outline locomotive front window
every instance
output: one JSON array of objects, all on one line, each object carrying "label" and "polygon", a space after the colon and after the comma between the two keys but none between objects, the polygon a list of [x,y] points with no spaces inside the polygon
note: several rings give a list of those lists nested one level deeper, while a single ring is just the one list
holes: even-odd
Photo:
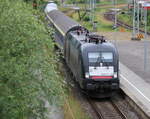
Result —
[{"label": "locomotive front window", "polygon": [[88,58],[90,63],[101,62],[99,61],[104,62],[113,62],[113,53],[109,52],[92,52],[88,53]]},{"label": "locomotive front window", "polygon": [[100,56],[100,53],[98,52],[94,52],[92,53],[88,53],[89,62],[94,63],[92,62],[97,62],[97,60]]},{"label": "locomotive front window", "polygon": [[113,54],[110,52],[102,52],[101,55],[103,62],[113,62]]}]

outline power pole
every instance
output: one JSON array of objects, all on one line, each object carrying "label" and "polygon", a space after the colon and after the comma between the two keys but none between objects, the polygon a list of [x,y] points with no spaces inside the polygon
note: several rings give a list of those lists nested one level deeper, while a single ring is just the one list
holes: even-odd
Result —
[{"label": "power pole", "polygon": [[135,26],[136,22],[135,24],[136,11],[136,0],[133,0],[133,9],[134,7],[133,12],[133,26],[132,39],[133,39],[137,36],[135,35],[136,33],[136,27]]},{"label": "power pole", "polygon": [[114,0],[114,7],[115,8],[111,9],[114,13],[114,18],[115,16],[113,28],[116,29],[117,27],[117,16],[118,12],[122,9],[118,9],[117,6],[117,0]]},{"label": "power pole", "polygon": [[142,38],[138,38],[138,36],[140,33],[140,9],[141,5],[140,7],[141,2],[140,4],[141,1],[137,0],[134,0],[133,3],[133,9],[134,7],[133,12],[133,27],[132,38],[130,39],[135,40],[139,40]]},{"label": "power pole", "polygon": [[145,23],[145,34],[144,47],[144,71],[146,71],[147,67],[147,45],[146,41],[147,37],[147,9],[145,9],[144,19]]},{"label": "power pole", "polygon": [[140,5],[138,0],[137,3],[137,31],[139,35],[140,23],[140,6],[138,5]]},{"label": "power pole", "polygon": [[[117,27],[117,11],[118,10],[115,10],[115,27]],[[117,9],[117,4],[117,0],[114,0],[114,5],[115,9],[116,9]]]},{"label": "power pole", "polygon": [[145,35],[144,39],[145,37],[144,44],[144,71],[148,70],[147,69],[147,47],[148,49],[147,44],[147,12],[150,8],[150,3],[146,3],[146,1],[142,6],[144,9],[144,17],[145,31]]},{"label": "power pole", "polygon": [[89,0],[90,12],[90,19],[92,25],[93,23],[93,8],[94,4],[93,1],[95,0]]},{"label": "power pole", "polygon": [[95,12],[95,0],[92,0],[92,7],[93,11],[92,16],[92,23],[94,23],[94,19],[95,15],[94,16]]}]

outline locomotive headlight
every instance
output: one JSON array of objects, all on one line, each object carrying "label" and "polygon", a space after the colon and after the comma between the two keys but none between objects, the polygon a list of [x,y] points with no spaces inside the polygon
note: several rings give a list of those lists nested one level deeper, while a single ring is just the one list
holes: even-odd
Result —
[{"label": "locomotive headlight", "polygon": [[117,78],[117,72],[114,72],[114,78]]},{"label": "locomotive headlight", "polygon": [[87,71],[85,74],[85,78],[89,78],[89,73]]}]

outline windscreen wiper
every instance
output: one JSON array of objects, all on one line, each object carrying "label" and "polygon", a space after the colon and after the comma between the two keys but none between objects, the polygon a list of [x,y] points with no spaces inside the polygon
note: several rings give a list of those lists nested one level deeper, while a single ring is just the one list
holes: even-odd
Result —
[{"label": "windscreen wiper", "polygon": [[95,70],[96,68],[96,66],[99,61],[100,57],[101,58],[100,54],[96,61],[94,67]]},{"label": "windscreen wiper", "polygon": [[[109,65],[108,62],[104,62],[105,61],[105,58],[103,56],[102,59],[103,63],[105,63],[108,69],[109,69]],[[104,61],[103,61],[103,60],[104,60]]]}]

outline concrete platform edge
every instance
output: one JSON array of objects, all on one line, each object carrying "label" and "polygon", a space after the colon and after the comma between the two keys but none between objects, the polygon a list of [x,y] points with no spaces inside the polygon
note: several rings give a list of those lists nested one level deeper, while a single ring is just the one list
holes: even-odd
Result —
[{"label": "concrete platform edge", "polygon": [[[120,73],[120,88],[124,91],[126,95],[130,97],[133,101],[133,103],[134,101],[149,118],[150,116],[150,101],[149,103],[150,98],[149,95],[145,96],[147,92],[148,91],[144,91],[148,88],[150,89],[150,85],[148,84],[143,80],[136,74],[129,69],[124,65],[121,63],[120,62],[120,67],[119,67],[121,72]],[[139,89],[140,85],[138,84],[145,84],[145,86],[140,88],[143,90],[141,90]],[[136,85],[137,83],[137,87],[135,87]],[[134,86],[132,85],[133,83],[134,85]],[[127,75],[128,73],[128,77]],[[135,83],[134,81],[135,79]]]}]

